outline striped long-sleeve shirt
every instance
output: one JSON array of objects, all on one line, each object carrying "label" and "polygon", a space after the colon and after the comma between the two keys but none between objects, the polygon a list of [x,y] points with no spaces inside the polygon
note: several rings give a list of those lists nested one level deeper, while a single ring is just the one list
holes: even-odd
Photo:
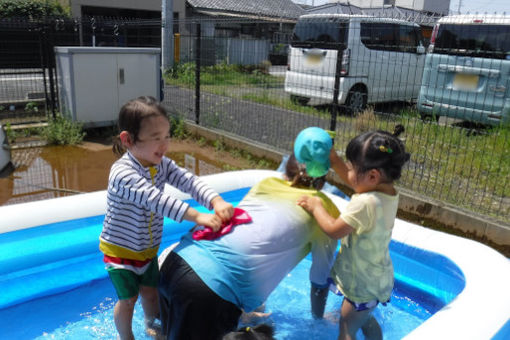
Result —
[{"label": "striped long-sleeve shirt", "polygon": [[100,249],[106,256],[143,261],[154,258],[157,254],[161,241],[164,216],[180,222],[189,207],[187,203],[172,197],[163,191],[165,182],[190,195],[200,204],[212,210],[211,200],[219,194],[190,172],[176,165],[174,161],[164,156],[159,165],[145,169],[128,150],[111,168],[107,193],[107,209],[100,238]]}]

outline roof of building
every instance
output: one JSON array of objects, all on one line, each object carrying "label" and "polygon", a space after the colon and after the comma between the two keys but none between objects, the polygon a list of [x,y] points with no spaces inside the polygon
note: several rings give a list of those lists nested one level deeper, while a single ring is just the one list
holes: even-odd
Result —
[{"label": "roof of building", "polygon": [[386,6],[375,8],[363,8],[353,5],[341,3],[333,3],[306,9],[308,14],[339,14],[362,15],[367,15],[379,17],[391,18],[407,20],[417,22],[417,23],[428,24],[435,22],[438,18],[438,16],[423,12],[396,6]]},{"label": "roof of building", "polygon": [[220,15],[240,17],[240,16],[265,18],[277,18],[296,19],[301,15],[307,13],[301,7],[289,0],[203,0],[187,0],[187,3],[197,11],[211,15],[215,13]]},{"label": "roof of building", "polygon": [[314,14],[362,14],[361,8],[356,6],[342,3],[329,3],[319,6],[312,7],[306,9],[307,13]]}]

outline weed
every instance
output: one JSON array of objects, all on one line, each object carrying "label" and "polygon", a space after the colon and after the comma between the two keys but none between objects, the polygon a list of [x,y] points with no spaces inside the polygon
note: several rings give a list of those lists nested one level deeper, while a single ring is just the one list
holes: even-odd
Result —
[{"label": "weed", "polygon": [[189,136],[189,132],[187,131],[186,126],[182,117],[176,116],[171,116],[169,117],[170,123],[170,133],[172,137],[179,139],[184,139],[188,137]]},{"label": "weed", "polygon": [[354,121],[355,130],[359,133],[362,133],[373,129],[373,128],[376,124],[377,120],[373,107],[369,107],[363,111],[355,116]]},{"label": "weed", "polygon": [[39,110],[38,104],[35,102],[28,102],[25,106],[24,110],[27,112],[30,112],[37,113]]},{"label": "weed", "polygon": [[213,145],[217,151],[224,151],[226,149],[226,145],[225,144],[222,140],[215,140],[213,143]]},{"label": "weed", "polygon": [[82,129],[82,125],[80,123],[72,122],[71,120],[59,113],[56,117],[49,120],[47,126],[41,130],[41,134],[46,140],[48,144],[67,145],[73,145],[81,143],[86,134]]},{"label": "weed", "polygon": [[207,140],[203,137],[200,137],[197,141],[198,145],[201,146],[205,146],[207,144]]}]

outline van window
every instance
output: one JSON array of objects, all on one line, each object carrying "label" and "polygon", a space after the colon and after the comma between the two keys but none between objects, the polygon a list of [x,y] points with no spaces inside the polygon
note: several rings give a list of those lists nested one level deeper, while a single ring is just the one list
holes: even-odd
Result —
[{"label": "van window", "polygon": [[393,51],[397,50],[398,32],[398,26],[394,24],[380,23],[361,23],[360,35],[362,42],[368,49]]},{"label": "van window", "polygon": [[361,28],[360,33],[362,43],[369,49],[390,51],[411,52],[416,52],[417,51],[416,47],[420,45],[422,39],[420,28],[415,26],[386,23],[361,23]]},{"label": "van window", "polygon": [[510,59],[510,25],[491,25],[469,24],[456,25],[452,24],[440,24],[434,46],[434,53],[454,55],[480,57],[498,59]]},{"label": "van window", "polygon": [[404,25],[400,25],[399,34],[399,44],[398,42],[399,51],[406,52],[412,52],[417,53],[417,46],[421,45],[422,38],[421,31],[419,27]]},{"label": "van window", "polygon": [[327,49],[332,49],[345,48],[347,38],[348,26],[348,22],[331,19],[310,19],[306,20],[299,20],[295,27],[291,41],[291,46],[294,47],[320,48]]}]

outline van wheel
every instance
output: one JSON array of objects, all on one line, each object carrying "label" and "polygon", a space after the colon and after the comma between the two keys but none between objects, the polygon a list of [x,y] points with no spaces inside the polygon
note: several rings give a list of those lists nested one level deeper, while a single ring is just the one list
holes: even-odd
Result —
[{"label": "van wheel", "polygon": [[310,98],[306,97],[299,96],[295,95],[291,95],[290,98],[291,102],[292,102],[295,104],[304,105],[302,106],[307,105],[310,100]]},{"label": "van wheel", "polygon": [[363,88],[359,87],[353,87],[349,92],[345,102],[345,106],[349,114],[355,114],[361,112],[366,109],[367,103],[367,92]]}]

